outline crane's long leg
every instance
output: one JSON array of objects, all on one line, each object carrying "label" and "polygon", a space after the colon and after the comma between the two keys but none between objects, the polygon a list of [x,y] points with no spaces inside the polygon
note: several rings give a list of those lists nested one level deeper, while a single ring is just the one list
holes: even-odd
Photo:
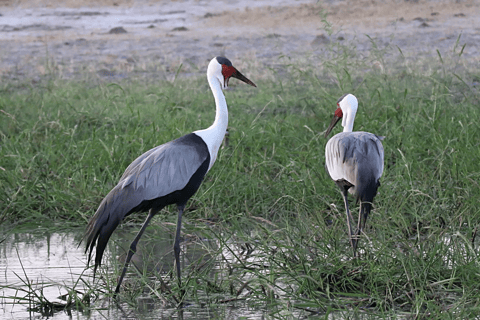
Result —
[{"label": "crane's long leg", "polygon": [[136,247],[138,242],[153,216],[158,212],[151,209],[147,217],[140,230],[130,245],[129,251],[126,259],[122,273],[117,283],[117,285],[115,291],[114,297],[119,293],[121,284],[128,268],[129,263],[132,257],[136,251]]},{"label": "crane's long leg", "polygon": [[177,223],[175,239],[174,246],[174,253],[177,272],[178,282],[179,288],[181,288],[181,277],[180,256],[180,246],[181,228],[182,216],[184,209],[185,205],[178,205],[178,210],[179,210]]},{"label": "crane's long leg", "polygon": [[367,207],[370,206],[370,203],[366,203],[362,201],[361,200],[360,207],[358,220],[357,231],[357,235],[360,235],[363,230],[364,230],[366,223],[367,218],[370,210],[369,211]]},{"label": "crane's long leg", "polygon": [[360,207],[359,212],[358,223],[356,233],[357,245],[359,240],[361,234],[365,227],[366,223],[366,221],[370,212],[372,204],[369,202],[360,201]]},{"label": "crane's long leg", "polygon": [[346,210],[347,220],[347,225],[349,233],[350,242],[353,250],[354,257],[356,257],[356,252],[357,242],[358,240],[356,235],[354,235],[352,228],[352,224],[353,218],[351,214],[349,209],[347,197],[348,195],[348,188],[342,187],[340,187],[342,192],[343,197]]}]

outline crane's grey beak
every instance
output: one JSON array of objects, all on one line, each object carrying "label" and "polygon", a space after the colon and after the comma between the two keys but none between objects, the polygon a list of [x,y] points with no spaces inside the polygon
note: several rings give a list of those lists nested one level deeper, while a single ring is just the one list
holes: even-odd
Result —
[{"label": "crane's grey beak", "polygon": [[[252,81],[247,78],[236,69],[234,73],[232,73],[231,77],[234,77],[252,86],[257,87]],[[228,87],[228,83],[229,79],[228,77],[226,80],[226,87]]]},{"label": "crane's grey beak", "polygon": [[342,118],[336,115],[334,115],[330,124],[325,133],[324,137],[326,138],[331,131],[335,126],[337,123],[337,122]]}]

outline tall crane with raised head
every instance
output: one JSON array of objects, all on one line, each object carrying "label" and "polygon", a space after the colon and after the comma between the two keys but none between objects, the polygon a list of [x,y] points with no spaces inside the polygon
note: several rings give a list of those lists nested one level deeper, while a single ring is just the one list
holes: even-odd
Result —
[{"label": "tall crane with raised head", "polygon": [[[326,165],[328,173],[340,189],[343,196],[347,218],[347,224],[351,245],[355,256],[360,233],[364,229],[367,218],[371,210],[373,200],[376,195],[380,182],[379,180],[382,175],[384,167],[384,151],[381,141],[383,138],[371,133],[365,132],[353,132],[354,121],[358,106],[358,102],[355,96],[351,94],[344,94],[337,102],[338,107],[335,112],[331,122],[325,133],[326,138],[339,120],[342,119],[343,132],[335,135],[327,142],[325,151]],[[349,209],[347,196],[349,191],[360,203],[360,209],[357,228],[354,233],[352,223],[353,219]]]},{"label": "tall crane with raised head", "polygon": [[195,194],[207,172],[211,169],[217,157],[218,151],[226,132],[228,121],[228,111],[226,101],[222,90],[228,87],[229,79],[233,77],[255,87],[256,85],[239,72],[228,59],[221,57],[215,57],[210,61],[207,71],[207,78],[215,100],[216,112],[214,123],[207,129],[195,131],[179,138],[156,147],[146,152],[133,161],[127,168],[117,184],[101,202],[95,214],[90,220],[87,227],[85,236],[86,242],[86,251],[89,263],[95,246],[96,248],[94,274],[101,263],[103,254],[110,237],[122,220],[129,215],[136,212],[148,212],[148,216],[130,246],[123,270],[116,287],[115,294],[120,291],[120,287],[131,259],[136,250],[137,243],[154,215],[167,205],[176,204],[178,208],[178,217],[174,245],[174,253],[179,287],[181,288],[180,251],[180,239],[182,215],[187,201]]}]

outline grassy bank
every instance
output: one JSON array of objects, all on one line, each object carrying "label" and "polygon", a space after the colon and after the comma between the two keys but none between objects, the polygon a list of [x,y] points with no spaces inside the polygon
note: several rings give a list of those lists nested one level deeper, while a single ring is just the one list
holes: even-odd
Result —
[{"label": "grassy bank", "polygon": [[[305,62],[292,65],[283,62],[281,68],[266,70],[244,67],[239,69],[259,86],[255,89],[231,80],[232,88],[226,94],[230,117],[228,135],[215,165],[192,200],[186,216],[186,232],[218,241],[216,246],[206,248],[209,257],[201,268],[194,264],[185,271],[188,297],[202,303],[218,303],[228,299],[245,299],[255,304],[269,302],[273,315],[281,317],[294,309],[324,314],[340,308],[383,315],[394,314],[426,316],[444,313],[446,318],[478,314],[479,273],[478,240],[476,247],[471,241],[480,219],[478,207],[479,183],[480,137],[478,92],[474,84],[479,74],[456,70],[461,58],[460,48],[448,63],[442,59],[418,65],[402,64],[388,71],[380,58],[374,65],[345,56],[315,65]],[[64,81],[54,77],[36,84],[2,83],[0,89],[0,221],[21,223],[42,218],[85,225],[103,197],[115,184],[129,163],[148,149],[194,130],[208,127],[214,119],[214,102],[203,75],[172,81],[122,81],[111,83],[92,78]],[[385,170],[374,210],[367,222],[367,229],[360,242],[361,259],[352,261],[341,195],[324,169],[325,130],[335,109],[335,101],[346,92],[354,93],[360,102],[354,129],[384,135]],[[156,220],[175,222],[175,208],[168,208]]]}]

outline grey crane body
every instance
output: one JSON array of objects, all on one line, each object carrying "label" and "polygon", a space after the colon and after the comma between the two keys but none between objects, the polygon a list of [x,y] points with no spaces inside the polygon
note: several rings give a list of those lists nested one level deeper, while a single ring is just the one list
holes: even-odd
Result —
[{"label": "grey crane body", "polygon": [[184,206],[187,201],[198,189],[208,169],[210,158],[207,146],[194,132],[154,148],[141,155],[128,166],[117,185],[113,188],[103,200],[87,227],[87,249],[89,249],[89,261],[95,244],[96,245],[95,270],[100,266],[105,248],[111,235],[123,219],[134,212],[145,212],[151,210],[156,213],[168,205],[173,204]]},{"label": "grey crane body", "polygon": [[[340,189],[343,195],[347,218],[347,225],[354,254],[356,257],[356,250],[358,242],[358,238],[365,226],[366,221],[372,207],[372,203],[377,193],[384,167],[384,150],[381,141],[383,138],[371,133],[365,132],[352,132],[354,120],[358,104],[356,99],[353,95],[349,94],[341,97],[337,103],[338,108],[332,121],[325,135],[326,137],[338,121],[342,118],[342,126],[344,126],[344,132],[336,134],[327,142],[325,150],[326,166],[328,173]],[[360,203],[360,209],[357,228],[354,233],[352,223],[353,219],[350,212],[348,204],[348,193],[351,193]]]},{"label": "grey crane body", "polygon": [[127,256],[122,273],[117,283],[114,295],[118,293],[130,261],[136,250],[137,244],[149,223],[155,214],[167,205],[176,204],[179,212],[173,248],[179,288],[181,288],[180,251],[180,236],[182,216],[187,201],[193,196],[200,186],[205,175],[215,162],[219,148],[223,140],[228,125],[228,111],[226,101],[222,89],[226,89],[231,76],[255,87],[256,85],[240,73],[229,60],[223,57],[215,57],[210,62],[207,69],[207,78],[215,100],[216,108],[215,121],[209,128],[195,131],[179,138],[156,147],[146,152],[133,161],[127,168],[117,184],[101,202],[95,214],[89,221],[85,235],[86,243],[86,252],[90,261],[94,247],[96,248],[94,274],[101,264],[104,251],[113,232],[125,217],[135,212],[144,212],[149,211],[147,218],[131,244]]},{"label": "grey crane body", "polygon": [[[343,132],[336,135],[329,140],[326,146],[326,154],[331,155],[326,158],[326,162],[327,170],[333,174],[332,179],[336,181],[344,180],[352,185],[347,191],[360,201],[372,202],[375,196],[383,170],[383,158],[384,151],[379,137],[374,134],[366,132]],[[339,174],[342,174],[339,180]]]}]

